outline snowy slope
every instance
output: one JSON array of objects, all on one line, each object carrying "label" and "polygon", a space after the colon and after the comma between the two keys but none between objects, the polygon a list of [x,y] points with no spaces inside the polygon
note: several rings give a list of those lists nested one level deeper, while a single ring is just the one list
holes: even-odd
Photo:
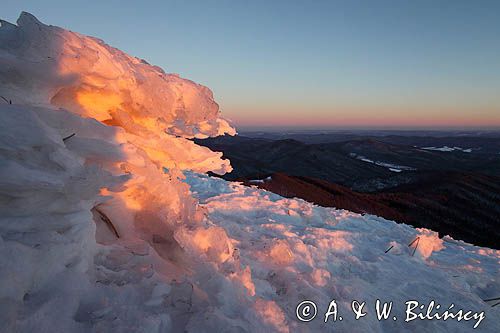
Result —
[{"label": "snowy slope", "polygon": [[[245,283],[249,294],[265,302],[267,307],[275,310],[269,321],[277,331],[345,331],[349,332],[384,331],[469,331],[473,325],[469,323],[420,321],[407,323],[403,321],[406,300],[417,300],[424,305],[434,300],[447,308],[452,302],[459,308],[485,310],[488,323],[483,322],[480,331],[498,331],[500,323],[499,310],[490,308],[481,300],[500,293],[500,251],[476,247],[447,237],[440,239],[435,232],[425,229],[418,229],[370,215],[363,216],[346,211],[319,207],[298,199],[287,199],[266,191],[197,174],[189,174],[187,181],[203,207],[207,208],[209,218],[215,225],[223,227],[231,240],[241,264],[251,268],[251,280]],[[362,300],[374,305],[377,299],[395,302],[394,314],[401,319],[378,322],[371,306],[371,314],[359,321],[354,320],[350,308],[351,300]],[[318,307],[318,318],[306,325],[295,320],[295,306],[305,299],[314,300]],[[340,322],[324,324],[324,315],[332,298],[336,299],[341,312],[349,314]],[[417,248],[407,245],[418,236],[420,241]]]},{"label": "snowy slope", "polygon": [[[99,40],[43,24],[24,12],[16,25],[3,22],[0,31],[0,95],[13,102],[0,104],[0,328],[7,332],[184,332],[217,332],[402,331],[469,331],[476,321],[415,321],[404,324],[404,301],[412,299],[427,302],[432,298],[447,308],[452,301],[459,308],[485,312],[477,331],[500,332],[500,307],[493,308],[481,299],[500,296],[500,252],[447,239],[439,239],[433,231],[413,228],[376,217],[318,207],[301,200],[286,199],[264,191],[204,175],[208,171],[222,173],[232,170],[228,162],[207,148],[198,146],[186,138],[210,136],[235,132],[222,117],[208,89],[129,56]],[[355,299],[372,304],[376,298],[394,301],[397,320],[376,321],[371,305],[367,317],[355,321],[348,305]],[[296,320],[295,307],[303,299],[315,300],[319,310],[318,318],[306,324]],[[336,299],[345,320],[325,324],[322,317],[331,299]],[[418,247],[406,246],[419,235]]]}]

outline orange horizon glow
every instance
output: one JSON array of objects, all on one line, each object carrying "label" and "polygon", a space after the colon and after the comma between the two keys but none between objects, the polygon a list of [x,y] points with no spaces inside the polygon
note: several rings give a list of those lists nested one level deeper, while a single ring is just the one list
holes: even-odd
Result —
[{"label": "orange horizon glow", "polygon": [[262,108],[257,110],[249,110],[245,108],[236,108],[232,109],[224,109],[223,114],[237,126],[260,127],[371,127],[406,128],[440,128],[444,127],[457,128],[500,128],[500,110],[482,109],[473,111],[442,108],[429,108],[424,111],[408,108],[385,108],[381,109],[373,108],[360,109],[340,108],[336,110],[319,110],[311,111],[309,116],[306,112],[292,109],[287,110]]}]

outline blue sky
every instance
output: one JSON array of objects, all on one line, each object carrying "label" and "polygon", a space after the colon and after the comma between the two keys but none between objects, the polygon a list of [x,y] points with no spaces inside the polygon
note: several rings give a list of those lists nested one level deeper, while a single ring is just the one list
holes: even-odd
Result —
[{"label": "blue sky", "polygon": [[404,1],[145,1],[18,1],[3,0],[1,18],[14,22],[22,10],[30,12],[44,22],[101,38],[111,45],[211,88],[224,114],[240,126],[263,125],[289,126],[316,125],[337,127],[348,126],[430,127],[435,126],[500,126],[500,1]]}]

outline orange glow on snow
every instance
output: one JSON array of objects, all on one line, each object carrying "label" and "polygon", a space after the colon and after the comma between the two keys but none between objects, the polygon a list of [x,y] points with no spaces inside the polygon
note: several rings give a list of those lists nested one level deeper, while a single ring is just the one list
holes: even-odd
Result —
[{"label": "orange glow on snow", "polygon": [[88,116],[95,118],[99,120],[104,120],[109,119],[108,112],[121,104],[121,100],[119,96],[113,93],[109,93],[101,91],[95,91],[79,90],[76,95],[77,102],[88,112]]}]

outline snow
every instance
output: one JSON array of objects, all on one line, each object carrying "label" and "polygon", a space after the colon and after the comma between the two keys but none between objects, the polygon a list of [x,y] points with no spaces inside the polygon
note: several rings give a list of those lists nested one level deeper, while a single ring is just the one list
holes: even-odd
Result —
[{"label": "snow", "polygon": [[385,162],[375,161],[372,160],[365,157],[366,156],[359,155],[355,153],[348,154],[352,157],[362,161],[384,167],[388,168],[390,171],[395,172],[402,172],[403,170],[408,171],[412,170],[416,170],[416,168],[405,166],[397,165]]},{"label": "snow", "polygon": [[[466,307],[486,309],[480,298],[486,298],[485,292],[497,295],[500,287],[498,279],[500,251],[481,249],[465,243],[455,241],[448,237],[441,239],[435,232],[425,229],[417,229],[373,216],[355,214],[347,211],[319,207],[298,199],[289,199],[264,191],[194,173],[186,173],[186,180],[203,207],[207,209],[210,220],[216,225],[224,228],[238,253],[242,266],[251,267],[254,296],[274,302],[287,319],[287,329],[291,331],[304,330],[303,326],[293,320],[295,307],[302,299],[313,299],[325,310],[333,297],[347,309],[350,301],[356,299],[374,303],[377,298],[392,300],[411,299],[424,300],[437,299],[441,304],[456,303]],[[400,322],[378,323],[374,317],[362,322],[349,317],[329,329],[339,328],[348,331],[354,326],[370,330],[397,331],[421,328],[430,331],[465,330],[465,327],[450,322],[442,323],[428,322],[412,325]],[[309,323],[307,331],[327,330],[329,326],[319,320]],[[409,242],[419,237],[418,245],[412,257],[413,247],[408,247]],[[487,308],[491,313],[487,317],[493,318],[499,311]],[[283,323],[277,320],[274,329],[280,330]],[[492,328],[499,325],[498,320],[491,320]],[[391,246],[392,250],[385,254],[385,250]]]},{"label": "snow", "polygon": [[439,151],[443,152],[460,151],[467,153],[471,153],[472,152],[472,148],[468,148],[454,147],[442,146],[444,147],[436,147],[433,146],[429,147],[423,147],[420,149],[428,150]]},{"label": "snow", "polygon": [[[499,332],[499,307],[492,308],[481,299],[499,296],[500,251],[478,247],[448,238],[439,238],[435,232],[392,222],[378,217],[319,207],[298,199],[289,199],[252,187],[207,176],[206,171],[222,173],[232,170],[227,159],[187,139],[235,131],[222,119],[209,89],[161,70],[92,38],[43,24],[25,12],[15,26],[2,21],[0,32],[0,94],[14,102],[0,104],[0,317],[3,331],[13,332],[245,332],[380,331],[397,332],[402,330],[443,332],[469,330],[473,322],[414,321],[405,324],[402,301],[416,299],[424,302],[435,299],[445,306],[454,303],[458,307],[485,312],[486,319],[478,326],[482,332]],[[353,299],[371,302],[379,298],[399,303],[394,313],[402,319],[378,322],[373,314],[357,321],[346,310]],[[324,312],[332,299],[336,299],[344,314],[344,321],[325,324],[320,316],[307,324],[297,322],[295,307],[303,299],[313,299]],[[417,246],[409,247],[409,242],[418,238]]]},{"label": "snow", "polygon": [[204,137],[217,134],[235,133],[226,121],[220,117],[218,106],[213,99],[212,93],[208,88],[182,78],[174,74],[167,74],[160,67],[150,65],[141,59],[135,58],[107,45],[101,40],[40,23],[36,18],[27,13],[22,13],[18,21],[18,26],[11,25],[3,26],[0,33],[2,64],[2,73],[9,78],[16,78],[1,86],[0,94],[19,104],[26,103],[46,106],[48,104],[70,109],[76,113],[127,128],[130,132],[141,131],[146,127],[150,131],[162,131],[166,128],[168,132],[186,137]]},{"label": "snow", "polygon": [[255,179],[249,180],[249,183],[264,183],[272,180],[272,176],[269,176],[263,179]]}]

